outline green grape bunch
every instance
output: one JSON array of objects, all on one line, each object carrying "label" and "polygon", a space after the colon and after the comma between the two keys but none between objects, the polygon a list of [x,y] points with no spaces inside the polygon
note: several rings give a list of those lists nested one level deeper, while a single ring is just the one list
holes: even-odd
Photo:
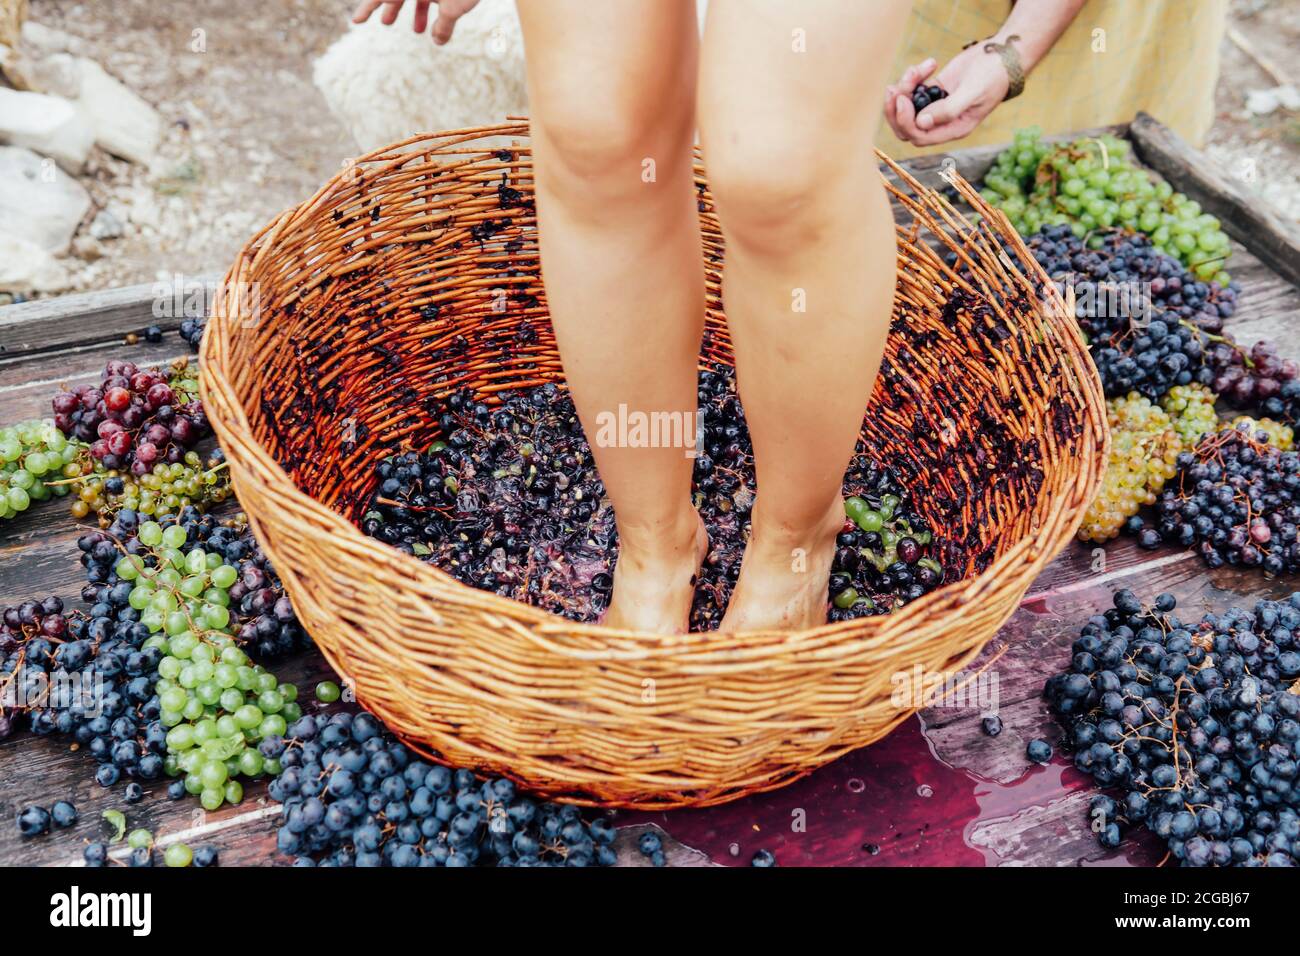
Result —
[{"label": "green grape bunch", "polygon": [[230,590],[239,579],[239,572],[219,555],[196,547],[184,552],[187,532],[177,524],[164,527],[150,520],[140,526],[138,538],[143,550],[120,557],[115,568],[118,578],[132,585],[128,602],[151,633],[142,647],[156,647],[164,655],[159,662],[156,688],[161,709],[159,720],[167,730],[165,772],[182,780],[185,791],[197,797],[208,811],[243,800],[243,778],[279,775],[280,760],[265,756],[257,745],[266,738],[282,738],[289,724],[301,715],[296,686],[279,682],[275,675],[250,660],[237,642],[231,622]]},{"label": "green grape bunch", "polygon": [[1173,387],[1160,401],[1161,408],[1169,415],[1183,448],[1192,449],[1203,436],[1218,430],[1219,422],[1215,407],[1218,396],[1204,385],[1192,384]]},{"label": "green grape bunch", "polygon": [[1000,154],[985,177],[981,195],[990,205],[1001,210],[1021,235],[1031,235],[1046,225],[1067,225],[1093,248],[1100,248],[1103,231],[1118,229],[1146,234],[1157,250],[1178,260],[1201,281],[1227,286],[1231,278],[1223,268],[1230,254],[1230,243],[1217,218],[1203,211],[1200,205],[1153,174],[1133,164],[1129,142],[1109,134],[1062,143],[1043,143],[1038,126],[1016,131],[1012,146]]},{"label": "green grape bunch", "polygon": [[68,495],[70,488],[62,481],[73,474],[80,474],[79,461],[85,446],[64,436],[51,420],[33,420],[0,429],[0,521],[12,518],[28,509],[32,503]]}]

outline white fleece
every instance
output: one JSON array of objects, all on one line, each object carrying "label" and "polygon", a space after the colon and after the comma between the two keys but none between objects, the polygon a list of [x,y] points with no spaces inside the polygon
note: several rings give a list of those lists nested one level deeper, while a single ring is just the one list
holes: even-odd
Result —
[{"label": "white fleece", "polygon": [[397,23],[385,27],[375,14],[368,23],[353,26],[314,63],[313,81],[362,149],[368,151],[419,133],[499,123],[508,115],[527,115],[522,36],[513,0],[485,0],[457,22],[451,42],[438,48],[426,33],[416,34],[412,28],[415,4],[405,3]]}]

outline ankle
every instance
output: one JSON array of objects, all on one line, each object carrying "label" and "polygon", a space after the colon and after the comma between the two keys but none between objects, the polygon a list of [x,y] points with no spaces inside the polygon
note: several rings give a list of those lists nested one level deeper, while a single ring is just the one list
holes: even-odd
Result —
[{"label": "ankle", "polygon": [[842,502],[837,498],[822,516],[797,522],[772,518],[763,513],[759,501],[755,502],[752,528],[749,547],[758,549],[762,554],[779,556],[786,559],[792,554],[799,552],[810,553],[832,547],[836,536],[843,527],[844,515]]},{"label": "ankle", "polygon": [[667,560],[672,560],[694,553],[704,532],[701,519],[696,511],[688,505],[684,509],[651,522],[619,523],[620,560],[652,563]]}]

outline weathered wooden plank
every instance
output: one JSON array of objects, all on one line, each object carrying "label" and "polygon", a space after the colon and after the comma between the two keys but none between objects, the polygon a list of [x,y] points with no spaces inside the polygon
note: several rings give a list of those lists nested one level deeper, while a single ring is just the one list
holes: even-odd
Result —
[{"label": "weathered wooden plank", "polygon": [[1264,262],[1280,275],[1294,284],[1300,284],[1300,241],[1266,205],[1251,198],[1217,172],[1201,153],[1193,149],[1174,132],[1145,113],[1140,113],[1129,126],[1129,133],[1139,159],[1163,176],[1177,189],[1199,202],[1203,209],[1221,219],[1223,230],[1249,247]]},{"label": "weathered wooden plank", "polygon": [[55,351],[73,346],[120,342],[126,335],[156,324],[165,330],[176,329],[186,314],[207,314],[212,298],[212,290],[220,276],[205,274],[197,276],[177,276],[173,281],[143,284],[37,300],[0,308],[0,357]]},{"label": "weathered wooden plank", "polygon": [[62,352],[28,356],[20,360],[0,361],[0,423],[9,424],[29,418],[43,418],[52,415],[50,403],[52,397],[61,387],[98,382],[105,363],[111,359],[129,360],[141,366],[163,365],[179,357],[193,357],[187,345],[173,333],[169,333],[161,344],[143,343],[127,347],[120,342],[83,347]]},{"label": "weathered wooden plank", "polygon": [[[1100,846],[1088,825],[1088,803],[1094,793],[1088,789],[1079,789],[1040,803],[1031,802],[1005,816],[979,821],[970,828],[966,836],[971,845],[985,852],[990,864],[1004,866],[1064,866],[1115,865],[1153,866],[1164,856],[1157,839],[1141,830],[1135,831],[1114,851],[1108,851]],[[1055,779],[1051,767],[1033,772],[1047,774],[1050,781]]]},{"label": "weathered wooden plank", "polygon": [[1297,320],[1300,316],[1300,288],[1280,276],[1253,254],[1250,249],[1235,241],[1231,244],[1233,252],[1227,264],[1228,272],[1243,286],[1235,314],[1225,321],[1225,327],[1242,344],[1247,347],[1262,339],[1272,340],[1285,347],[1294,340]]}]

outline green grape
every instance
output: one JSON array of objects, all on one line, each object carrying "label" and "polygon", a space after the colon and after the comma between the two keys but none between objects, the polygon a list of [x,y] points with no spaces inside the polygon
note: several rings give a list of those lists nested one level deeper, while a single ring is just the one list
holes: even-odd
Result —
[{"label": "green grape", "polygon": [[223,590],[227,590],[235,584],[238,579],[238,572],[233,566],[226,564],[222,564],[211,570],[209,577],[213,586]]},{"label": "green grape", "polygon": [[258,736],[264,738],[270,736],[283,736],[287,729],[287,722],[283,711],[280,713],[267,715],[258,726],[257,731]]},{"label": "green grape", "polygon": [[207,604],[201,612],[208,627],[215,630],[219,630],[227,626],[230,620],[229,609],[219,604]]},{"label": "green grape", "polygon": [[[205,633],[205,639],[196,646],[190,655],[191,661],[196,664],[204,664],[215,668],[215,662],[217,658],[217,653],[211,642],[213,636]],[[204,668],[203,673],[208,674],[208,670]]]},{"label": "green grape", "polygon": [[264,716],[261,710],[256,705],[246,704],[237,709],[233,715],[236,722],[241,728],[246,730],[257,727],[262,721]]},{"label": "green grape", "polygon": [[187,750],[195,744],[193,728],[190,724],[179,724],[171,729],[166,736],[166,743],[169,751],[182,751]]},{"label": "green grape", "polygon": [[[233,737],[240,733],[240,728],[230,713],[223,713],[216,721],[217,728],[218,732],[222,737],[229,738]],[[234,705],[237,710],[239,702]],[[223,703],[222,708],[228,710]]]},{"label": "green grape", "polygon": [[263,772],[265,761],[261,753],[256,748],[245,748],[239,755],[240,774],[249,777],[255,777]]},{"label": "green grape", "polygon": [[220,787],[224,785],[229,776],[228,770],[224,762],[217,760],[210,760],[204,764],[199,772],[200,779],[206,789]]},{"label": "green grape", "polygon": [[195,649],[199,644],[198,638],[188,631],[173,636],[170,641],[172,653],[175,657],[181,660],[188,660]]},{"label": "green grape", "polygon": [[181,842],[167,847],[164,853],[164,862],[167,867],[187,867],[191,865],[193,857],[191,848]]}]

